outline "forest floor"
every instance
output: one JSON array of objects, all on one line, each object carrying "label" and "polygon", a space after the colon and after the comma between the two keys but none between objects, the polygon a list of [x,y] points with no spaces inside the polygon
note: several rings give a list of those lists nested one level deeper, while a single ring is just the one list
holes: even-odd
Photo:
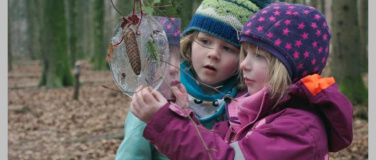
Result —
[{"label": "forest floor", "polygon": [[[37,61],[29,61],[25,62],[14,62],[12,71],[8,72],[8,159],[13,160],[81,160],[79,159],[111,160],[115,158],[116,151],[124,136],[123,131],[124,123],[129,107],[130,98],[121,92],[113,81],[110,71],[92,71],[90,62],[81,61],[81,71],[80,80],[81,84],[79,92],[79,100],[72,100],[74,87],[68,87],[57,89],[47,89],[43,87],[38,88],[37,86],[41,71],[40,63]],[[330,159],[339,160],[359,159],[357,160],[368,159],[368,122],[354,116],[353,126],[354,132],[354,139],[352,145],[336,153],[330,153]],[[354,114],[360,110],[367,111],[367,108],[363,106],[355,106]]]}]

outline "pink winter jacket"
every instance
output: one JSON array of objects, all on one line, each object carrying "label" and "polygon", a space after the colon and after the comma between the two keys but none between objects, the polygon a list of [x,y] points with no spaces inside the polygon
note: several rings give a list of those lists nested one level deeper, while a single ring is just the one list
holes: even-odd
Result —
[{"label": "pink winter jacket", "polygon": [[[182,109],[177,105],[169,103],[159,110],[151,119],[143,133],[144,137],[154,144],[159,151],[171,159],[184,160],[204,160],[208,159],[221,160],[239,159],[256,160],[316,160],[328,159],[328,152],[336,152],[350,145],[353,137],[352,126],[352,106],[349,100],[342,94],[338,90],[333,78],[322,78],[317,75],[312,75],[304,78],[291,86],[289,92],[286,97],[279,102],[275,110],[272,109],[275,103],[268,93],[268,88],[266,87],[253,95],[245,97],[239,101],[235,100],[227,108],[234,107],[238,109],[239,130],[235,130],[228,121],[221,122],[215,125],[213,130],[209,130],[199,125],[191,111]],[[198,126],[197,129],[187,116],[190,115]]]}]

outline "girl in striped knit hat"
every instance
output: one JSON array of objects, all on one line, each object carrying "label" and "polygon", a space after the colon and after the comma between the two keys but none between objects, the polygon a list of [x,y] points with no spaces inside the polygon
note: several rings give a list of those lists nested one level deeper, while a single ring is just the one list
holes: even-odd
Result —
[{"label": "girl in striped knit hat", "polygon": [[[246,92],[240,92],[239,77],[238,73],[240,45],[237,33],[252,15],[271,2],[271,0],[203,0],[201,4],[196,11],[188,27],[182,32],[181,36],[180,47],[182,59],[180,77],[181,84],[187,88],[189,108],[193,111],[197,119],[205,128],[210,129],[217,123],[227,119],[225,97],[232,98]],[[131,159],[167,159],[154,148],[154,146],[142,136],[146,124],[129,112],[125,123],[125,137],[117,151],[116,160]],[[175,36],[178,30],[174,29],[175,25],[169,25],[169,21],[162,20],[161,23],[163,25],[168,37]],[[167,96],[159,99],[164,102],[168,102]],[[172,40],[176,42],[176,38],[169,38],[169,44]],[[137,92],[134,97],[141,96],[141,92]],[[143,105],[143,99],[138,105]],[[149,112],[154,112],[155,110],[144,111]],[[171,26],[170,31],[168,26]],[[163,120],[163,117],[158,118]],[[168,157],[174,159],[173,157]]]}]

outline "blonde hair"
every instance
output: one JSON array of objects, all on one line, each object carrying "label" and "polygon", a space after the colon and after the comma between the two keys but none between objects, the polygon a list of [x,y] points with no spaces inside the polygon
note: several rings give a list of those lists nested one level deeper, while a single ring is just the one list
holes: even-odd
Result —
[{"label": "blonde hair", "polygon": [[270,91],[272,98],[276,98],[277,99],[276,104],[286,95],[287,91],[288,85],[292,84],[291,78],[290,77],[288,71],[282,62],[277,58],[265,50],[260,48],[259,47],[249,43],[245,42],[244,41],[241,45],[241,50],[240,59],[242,62],[245,58],[244,52],[249,49],[256,48],[256,54],[259,54],[264,56],[265,57],[270,70],[267,79],[268,84],[272,87]]},{"label": "blonde hair", "polygon": [[192,44],[197,37],[199,32],[200,31],[194,31],[190,33],[183,37],[182,38],[180,42],[180,49],[181,57],[183,61],[187,61],[188,63],[188,67],[190,68],[192,64],[192,57],[191,59],[192,51]]},{"label": "blonde hair", "polygon": [[[199,33],[199,31],[193,31],[181,38],[180,42],[181,60],[184,61],[188,62],[188,66],[186,67],[191,68],[192,66],[192,44],[197,37]],[[237,74],[238,78],[237,89],[242,90],[246,89],[246,85],[245,85],[241,75],[238,68]]]}]

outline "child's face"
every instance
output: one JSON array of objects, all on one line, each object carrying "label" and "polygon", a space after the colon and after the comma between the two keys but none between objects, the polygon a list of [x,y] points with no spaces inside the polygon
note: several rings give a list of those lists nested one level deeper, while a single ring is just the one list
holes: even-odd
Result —
[{"label": "child's face", "polygon": [[192,65],[194,70],[198,76],[199,80],[207,84],[212,85],[218,84],[223,81],[235,74],[238,68],[239,58],[239,49],[231,44],[217,38],[201,32],[200,31],[197,37],[192,44]]},{"label": "child's face", "polygon": [[180,84],[180,73],[179,71],[180,57],[179,51],[180,53],[180,47],[178,46],[170,45],[169,51],[170,51],[169,59],[169,63],[170,63],[168,66],[167,72],[161,85],[158,89],[159,92],[168,100],[175,100],[175,98],[170,88],[171,87]]},{"label": "child's face", "polygon": [[245,59],[241,62],[240,67],[240,68],[243,72],[244,79],[246,86],[247,84],[248,93],[253,94],[262,89],[267,82],[267,78],[269,74],[270,70],[268,63],[267,57],[265,57],[265,55],[270,53],[265,53],[265,51],[258,50],[257,55],[256,52],[256,48],[257,47],[253,46],[245,49]]}]

